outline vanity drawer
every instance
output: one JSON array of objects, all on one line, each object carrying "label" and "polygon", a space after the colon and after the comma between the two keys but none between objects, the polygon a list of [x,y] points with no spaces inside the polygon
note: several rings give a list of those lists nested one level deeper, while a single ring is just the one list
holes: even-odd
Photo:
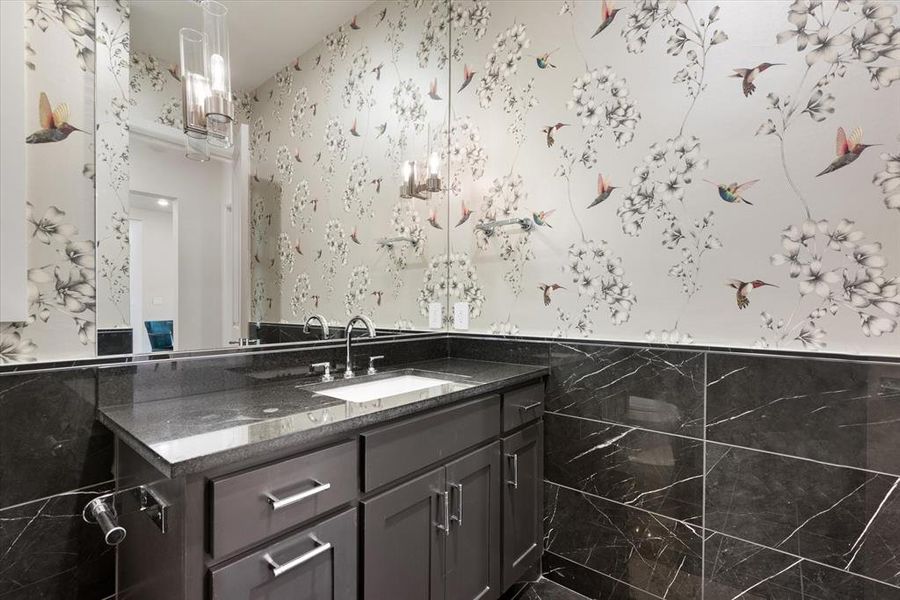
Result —
[{"label": "vanity drawer", "polygon": [[357,533],[357,510],[354,508],[261,549],[225,566],[210,569],[210,595],[213,600],[253,600],[259,598],[270,600],[356,600],[358,552]]},{"label": "vanity drawer", "polygon": [[223,556],[306,521],[354,499],[358,492],[358,441],[349,442],[245,472],[212,480],[210,485],[209,550],[214,558]]},{"label": "vanity drawer", "polygon": [[544,414],[544,383],[542,381],[535,384],[520,388],[504,393],[503,398],[503,431],[509,431],[519,426],[536,420]]},{"label": "vanity drawer", "polygon": [[494,395],[411,418],[366,432],[362,434],[364,463],[363,486],[365,491],[370,491],[498,435],[500,424],[500,396]]}]

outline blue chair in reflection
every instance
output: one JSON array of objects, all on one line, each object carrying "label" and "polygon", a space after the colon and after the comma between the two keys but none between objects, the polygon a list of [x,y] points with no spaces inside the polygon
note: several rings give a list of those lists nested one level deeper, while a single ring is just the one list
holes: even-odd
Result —
[{"label": "blue chair in reflection", "polygon": [[155,321],[145,321],[145,326],[150,342],[152,352],[163,351],[173,351],[173,339],[174,325],[172,320],[157,320]]}]

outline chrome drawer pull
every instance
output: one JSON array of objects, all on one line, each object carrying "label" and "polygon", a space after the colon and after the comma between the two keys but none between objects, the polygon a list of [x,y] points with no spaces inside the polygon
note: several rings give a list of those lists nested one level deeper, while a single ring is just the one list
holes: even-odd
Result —
[{"label": "chrome drawer pull", "polygon": [[310,539],[317,544],[317,547],[283,564],[278,564],[269,553],[264,554],[263,558],[268,565],[272,568],[273,574],[276,577],[297,567],[321,554],[329,551],[332,547],[332,543],[323,543],[311,535]]},{"label": "chrome drawer pull", "polygon": [[512,479],[507,480],[506,482],[508,485],[512,485],[514,489],[518,488],[518,454],[507,454],[506,456],[507,460],[512,460]]},{"label": "chrome drawer pull", "polygon": [[450,485],[451,489],[455,489],[457,492],[457,512],[455,516],[451,514],[450,519],[457,522],[460,528],[463,524],[463,485],[460,483],[451,483]]},{"label": "chrome drawer pull", "polygon": [[269,502],[273,510],[277,510],[311,497],[326,491],[331,487],[331,483],[323,483],[313,480],[315,487],[291,496],[281,499],[270,493],[265,493],[265,496]]},{"label": "chrome drawer pull", "polygon": [[534,403],[526,405],[517,405],[516,407],[520,410],[524,412],[528,411],[532,409],[537,408],[541,406],[542,402],[539,401]]}]

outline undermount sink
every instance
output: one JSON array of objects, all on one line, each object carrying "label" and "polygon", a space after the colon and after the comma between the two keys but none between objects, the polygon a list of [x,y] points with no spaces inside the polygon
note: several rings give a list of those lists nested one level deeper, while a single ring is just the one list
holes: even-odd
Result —
[{"label": "undermount sink", "polygon": [[350,402],[365,402],[387,398],[411,392],[424,390],[441,386],[452,382],[444,380],[413,375],[402,375],[362,383],[350,384],[317,391],[318,394],[335,398]]}]

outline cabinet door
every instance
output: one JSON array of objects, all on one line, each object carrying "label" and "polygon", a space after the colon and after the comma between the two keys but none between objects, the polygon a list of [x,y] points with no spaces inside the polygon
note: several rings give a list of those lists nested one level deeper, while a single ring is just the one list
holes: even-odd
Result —
[{"label": "cabinet door", "polygon": [[321,523],[261,549],[225,566],[212,569],[210,573],[211,600],[357,600],[357,510],[351,509]]},{"label": "cabinet door", "polygon": [[363,597],[368,600],[404,599],[415,600],[443,600],[443,574],[445,558],[446,527],[449,498],[445,490],[444,468],[440,467],[404,484],[362,502],[363,506]]},{"label": "cabinet door", "polygon": [[542,543],[543,427],[541,421],[503,439],[503,551],[503,588],[507,588],[517,581],[530,566],[540,557]]},{"label": "cabinet door", "polygon": [[450,494],[450,534],[447,539],[446,575],[445,580],[446,600],[490,600],[498,597],[501,590],[500,542],[501,500],[500,441],[490,445],[449,463],[446,468],[447,488]]}]

